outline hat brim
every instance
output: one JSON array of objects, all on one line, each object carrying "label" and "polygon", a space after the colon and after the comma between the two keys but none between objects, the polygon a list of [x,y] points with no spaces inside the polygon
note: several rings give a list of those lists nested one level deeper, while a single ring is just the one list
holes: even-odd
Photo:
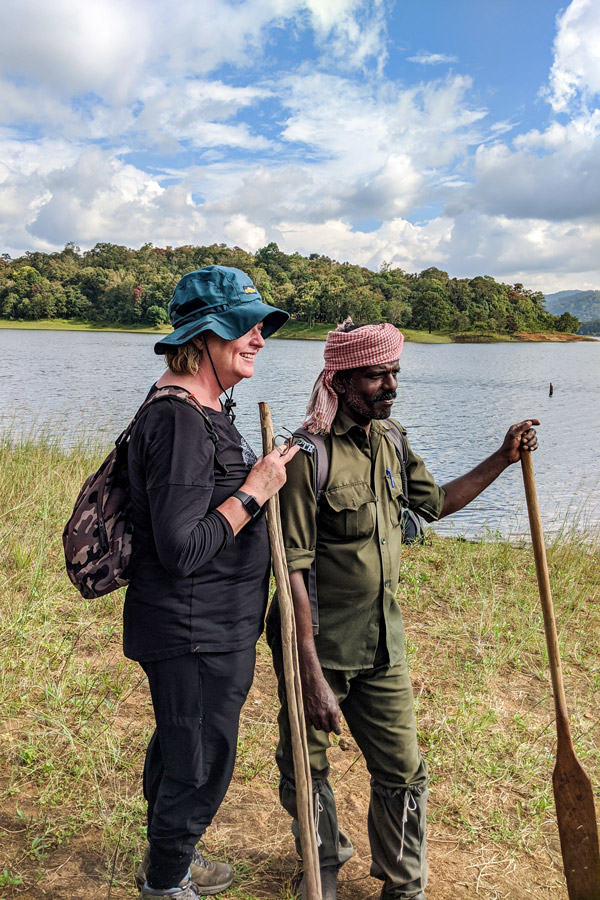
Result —
[{"label": "hat brim", "polygon": [[257,299],[256,301],[242,304],[219,313],[213,313],[200,318],[195,322],[184,325],[164,337],[154,345],[154,350],[157,355],[163,354],[168,350],[183,344],[204,331],[211,331],[226,340],[235,340],[241,337],[262,321],[263,325],[262,336],[267,338],[277,331],[289,319],[289,313],[268,305]]}]

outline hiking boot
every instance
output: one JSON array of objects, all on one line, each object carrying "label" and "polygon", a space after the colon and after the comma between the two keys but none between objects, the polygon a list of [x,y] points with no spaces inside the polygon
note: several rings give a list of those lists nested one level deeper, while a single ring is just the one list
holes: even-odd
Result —
[{"label": "hiking boot", "polygon": [[[425,894],[421,891],[415,895],[411,895],[410,900],[426,900]],[[382,890],[379,900],[390,900],[390,895],[385,893],[385,890]]]},{"label": "hiking boot", "polygon": [[[335,864],[330,866],[325,866],[320,868],[321,882],[321,890],[322,900],[336,900],[336,896],[337,880],[339,867]],[[306,900],[305,879],[303,875],[299,888],[299,895],[302,900]]]},{"label": "hiking boot", "polygon": [[164,898],[164,900],[198,900],[201,896],[199,889],[192,881],[188,874],[176,888],[164,889],[155,889],[151,888],[145,883],[141,886],[140,895],[140,900],[156,900],[156,898]]},{"label": "hiking boot", "polygon": [[[195,847],[190,865],[191,880],[200,890],[202,895],[210,896],[226,890],[233,883],[234,875],[232,867],[227,864],[206,859]],[[149,865],[149,849],[147,848],[144,858],[138,867],[136,875],[136,882],[139,888],[145,883],[147,870]],[[184,900],[188,900],[187,896]]]}]

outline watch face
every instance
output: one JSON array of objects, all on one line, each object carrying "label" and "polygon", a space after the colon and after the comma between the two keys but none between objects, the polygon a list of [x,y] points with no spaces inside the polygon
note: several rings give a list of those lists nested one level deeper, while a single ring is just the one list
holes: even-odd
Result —
[{"label": "watch face", "polygon": [[253,496],[248,496],[246,500],[244,501],[244,505],[248,512],[253,518],[256,517],[261,510],[261,507]]}]

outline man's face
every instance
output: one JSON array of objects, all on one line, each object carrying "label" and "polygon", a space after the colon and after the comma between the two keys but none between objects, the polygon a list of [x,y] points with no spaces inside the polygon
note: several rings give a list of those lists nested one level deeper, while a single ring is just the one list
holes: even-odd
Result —
[{"label": "man's face", "polygon": [[349,379],[336,379],[335,384],[335,389],[338,394],[341,408],[360,425],[365,425],[373,419],[387,419],[390,415],[392,406],[396,396],[399,367],[398,360],[389,363],[357,368],[352,373]]}]

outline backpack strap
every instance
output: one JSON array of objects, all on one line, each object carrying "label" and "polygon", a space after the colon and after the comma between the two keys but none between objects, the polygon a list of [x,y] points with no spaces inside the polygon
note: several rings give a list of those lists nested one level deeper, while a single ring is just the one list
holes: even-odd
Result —
[{"label": "backpack strap", "polygon": [[394,420],[388,420],[385,434],[394,445],[400,466],[402,486],[402,493],[407,505],[403,506],[401,524],[402,530],[402,542],[408,544],[423,544],[425,540],[425,531],[424,520],[408,506],[408,482],[406,469],[408,460],[408,450],[407,443],[402,430]]},{"label": "backpack strap", "polygon": [[299,445],[301,449],[310,454],[314,454],[314,482],[315,496],[318,507],[327,481],[329,470],[329,459],[325,444],[324,436],[320,434],[312,434],[305,428],[299,428],[294,433],[295,443]]},{"label": "backpack strap", "polygon": [[161,399],[168,398],[190,405],[202,416],[207,433],[214,446],[214,461],[215,467],[222,475],[227,475],[228,469],[218,458],[218,448],[219,438],[210,419],[200,403],[193,393],[183,388],[172,386],[168,386],[156,390],[140,407],[132,420],[115,443],[118,448],[122,442],[127,440],[134,426],[144,411],[153,403]]},{"label": "backpack strap", "polygon": [[[317,519],[319,514],[320,504],[329,473],[329,459],[323,435],[310,433],[306,428],[299,428],[294,433],[295,443],[299,445],[303,451],[313,456],[313,472],[314,476],[313,487],[316,503]],[[316,563],[316,556],[307,574],[306,585],[310,603],[313,636],[319,634],[319,618],[317,592]]]},{"label": "backpack strap", "polygon": [[400,464],[402,487],[402,493],[408,502],[408,484],[406,471],[406,467],[408,459],[408,452],[407,445],[400,427],[392,420],[389,420],[386,424],[386,435],[394,446],[398,460]]}]

